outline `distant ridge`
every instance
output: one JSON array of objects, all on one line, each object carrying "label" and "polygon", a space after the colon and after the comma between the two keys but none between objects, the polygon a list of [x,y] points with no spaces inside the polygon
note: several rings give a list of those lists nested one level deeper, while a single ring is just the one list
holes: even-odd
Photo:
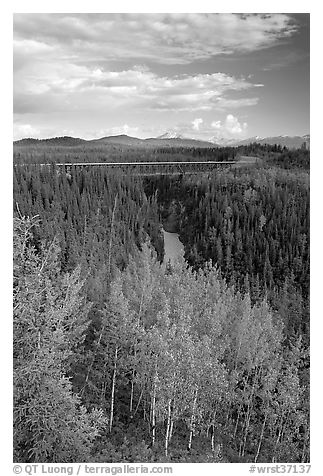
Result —
[{"label": "distant ridge", "polygon": [[86,140],[78,138],[76,138],[68,136],[64,136],[60,137],[57,137],[45,139],[26,138],[14,142],[15,145],[35,145],[46,144],[56,146],[75,146],[83,144],[87,142]]},{"label": "distant ridge", "polygon": [[184,140],[187,139],[187,138],[180,134],[175,131],[169,131],[157,137],[156,139],[180,139]]},{"label": "distant ridge", "polygon": [[210,142],[193,139],[176,137],[170,138],[160,136],[162,137],[145,139],[144,142],[151,146],[158,147],[174,147],[205,148],[211,148],[218,147],[214,143]]},{"label": "distant ridge", "polygon": [[252,143],[257,143],[263,145],[267,144],[270,145],[274,145],[276,144],[291,149],[295,149],[303,147],[305,143],[308,150],[310,147],[310,136],[311,135],[307,134],[302,136],[292,136],[284,135],[268,137],[262,137],[256,136],[252,137],[242,140],[220,140],[216,138],[212,139],[214,144],[220,147],[227,146],[231,146],[235,147],[244,145],[248,145]]},{"label": "distant ridge", "polygon": [[83,145],[118,146],[151,148],[154,147],[187,147],[191,148],[198,147],[216,147],[216,145],[210,142],[191,139],[178,135],[175,137],[171,137],[171,134],[167,133],[162,136],[155,138],[140,139],[138,138],[125,135],[108,136],[103,138],[87,140],[65,136],[46,139],[35,139],[31,138],[18,140],[14,142],[14,145],[21,146],[36,146],[40,145],[57,146],[74,146]]},{"label": "distant ridge", "polygon": [[133,146],[139,146],[142,144],[143,140],[138,138],[129,136],[124,134],[121,135],[111,136],[104,137],[99,139],[95,139],[87,141],[88,143],[95,144],[102,144],[100,145],[109,144],[117,144]]},{"label": "distant ridge", "polygon": [[262,137],[256,136],[241,140],[213,138],[209,141],[205,141],[188,138],[174,132],[170,131],[156,138],[141,139],[122,134],[123,135],[110,136],[88,140],[66,136],[43,139],[27,138],[16,141],[14,141],[14,145],[19,146],[36,146],[40,145],[72,147],[77,146],[98,145],[103,146],[118,146],[131,147],[152,148],[177,147],[201,148],[224,147],[235,147],[252,144],[253,143],[284,146],[290,149],[294,149],[303,147],[310,148],[310,135],[308,134],[301,136],[289,136],[285,135],[269,137]]}]

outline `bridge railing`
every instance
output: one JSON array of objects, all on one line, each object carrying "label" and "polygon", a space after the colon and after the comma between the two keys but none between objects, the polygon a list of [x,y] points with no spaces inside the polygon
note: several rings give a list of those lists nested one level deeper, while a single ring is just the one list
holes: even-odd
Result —
[{"label": "bridge railing", "polygon": [[245,165],[255,165],[255,160],[241,160],[239,161],[161,161],[155,162],[151,161],[147,162],[87,162],[65,163],[54,163],[28,164],[28,166],[55,167],[59,169],[63,169],[67,172],[71,172],[72,169],[76,169],[94,167],[104,167],[111,170],[117,170],[126,173],[131,173],[148,175],[167,174],[178,174],[193,173],[213,170],[217,168],[230,167],[239,167]]}]

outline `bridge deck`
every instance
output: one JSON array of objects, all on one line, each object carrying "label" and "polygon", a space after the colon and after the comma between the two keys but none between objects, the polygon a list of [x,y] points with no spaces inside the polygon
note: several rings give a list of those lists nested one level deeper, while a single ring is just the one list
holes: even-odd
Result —
[{"label": "bridge deck", "polygon": [[15,164],[15,166],[31,166],[50,167],[54,166],[69,172],[74,168],[97,167],[105,167],[111,170],[113,169],[117,169],[125,173],[130,172],[134,174],[145,175],[174,174],[188,174],[211,171],[217,168],[228,167],[237,167],[253,165],[258,161],[258,158],[245,156],[240,158],[240,160],[230,161],[151,161],[129,162],[72,162],[29,164]]},{"label": "bridge deck", "polygon": [[[56,163],[53,165],[60,166],[78,166],[82,167],[87,166],[114,166],[118,167],[127,166],[158,166],[193,165],[224,165],[235,164],[238,162],[234,161],[180,161],[149,161],[147,162],[87,162],[65,163]],[[49,166],[54,164],[47,163],[45,164],[38,164],[44,166]]]}]

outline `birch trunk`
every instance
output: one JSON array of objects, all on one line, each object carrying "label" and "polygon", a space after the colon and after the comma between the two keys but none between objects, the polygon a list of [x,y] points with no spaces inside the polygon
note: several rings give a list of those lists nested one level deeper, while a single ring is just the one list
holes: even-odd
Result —
[{"label": "birch trunk", "polygon": [[[133,368],[132,373],[131,387],[130,406],[130,415],[132,416],[133,411],[134,391],[135,370]],[[140,304],[138,314],[138,318],[137,322],[138,330],[140,325],[141,316],[143,301],[143,292],[142,292]],[[136,339],[134,339],[133,347],[134,351],[134,359],[136,363],[137,350]]]},{"label": "birch trunk", "polygon": [[140,395],[138,400],[137,405],[134,412],[134,416],[137,412],[142,399],[144,388],[142,387]]},{"label": "birch trunk", "polygon": [[235,427],[233,438],[237,437],[236,436],[238,425],[240,417],[241,411],[241,407],[240,405],[237,418],[236,422]]},{"label": "birch trunk", "polygon": [[212,453],[214,453],[214,449],[215,433],[215,422],[216,412],[214,412],[212,423],[212,430],[211,445]]},{"label": "birch trunk", "polygon": [[276,462],[276,453],[278,444],[282,434],[283,426],[284,415],[282,415],[280,425],[280,427],[277,439],[275,443],[274,452],[272,460],[272,462]]},{"label": "birch trunk", "polygon": [[154,379],[154,383],[152,401],[152,410],[151,408],[152,414],[151,418],[152,422],[152,445],[153,447],[155,443],[156,431],[156,411],[155,407],[156,403],[156,393],[157,375],[157,371],[156,371]]},{"label": "birch trunk", "polygon": [[133,369],[132,374],[131,388],[130,405],[129,409],[130,411],[130,416],[132,416],[133,408],[133,403],[134,387],[134,371]]},{"label": "birch trunk", "polygon": [[192,412],[190,424],[190,431],[188,447],[189,451],[191,450],[193,434],[194,433],[195,421],[195,411],[197,400],[198,389],[196,388],[194,396],[194,398]]},{"label": "birch trunk", "polygon": [[256,463],[259,456],[260,451],[263,438],[264,432],[265,427],[267,418],[267,414],[266,412],[265,416],[261,431],[261,433],[258,446],[256,455],[254,461]]},{"label": "birch trunk", "polygon": [[110,416],[109,427],[109,431],[111,434],[112,429],[114,413],[114,409],[115,391],[116,379],[117,367],[118,349],[117,345],[115,349],[114,365],[112,382],[111,397]]},{"label": "birch trunk", "polygon": [[105,401],[106,391],[107,387],[106,374],[107,362],[107,358],[105,358],[105,361],[103,371],[102,373],[103,377],[103,382],[101,386],[101,395],[100,397],[101,405],[103,405]]},{"label": "birch trunk", "polygon": [[171,413],[171,400],[169,400],[168,403],[168,410],[167,423],[165,439],[165,455],[167,458],[168,454],[168,450],[169,438],[170,431]]},{"label": "birch trunk", "polygon": [[171,418],[170,430],[169,437],[169,442],[171,441],[173,432],[174,422],[173,418]]}]

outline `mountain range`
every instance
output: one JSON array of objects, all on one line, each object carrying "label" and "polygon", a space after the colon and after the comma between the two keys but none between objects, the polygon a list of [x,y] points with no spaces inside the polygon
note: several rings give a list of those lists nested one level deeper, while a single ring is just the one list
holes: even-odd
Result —
[{"label": "mountain range", "polygon": [[262,137],[256,136],[241,140],[218,140],[214,138],[213,143],[219,146],[234,146],[247,145],[251,143],[255,143],[273,145],[277,144],[278,145],[284,146],[290,149],[294,149],[303,147],[304,142],[308,150],[310,147],[310,136],[311,135],[307,134],[302,136],[292,136],[284,135],[268,137]]},{"label": "mountain range", "polygon": [[39,145],[60,146],[80,146],[84,145],[103,146],[143,147],[145,148],[152,147],[156,148],[163,147],[188,147],[192,148],[219,147],[236,147],[253,143],[267,144],[272,145],[277,144],[291,149],[302,148],[306,143],[306,148],[310,149],[310,135],[296,136],[289,136],[285,135],[270,137],[262,137],[256,136],[241,140],[212,138],[208,141],[198,140],[185,137],[175,132],[169,131],[162,135],[154,138],[141,139],[124,135],[109,136],[98,139],[88,140],[66,136],[46,139],[40,139],[28,138],[15,141],[14,144],[20,146],[35,146]]}]

